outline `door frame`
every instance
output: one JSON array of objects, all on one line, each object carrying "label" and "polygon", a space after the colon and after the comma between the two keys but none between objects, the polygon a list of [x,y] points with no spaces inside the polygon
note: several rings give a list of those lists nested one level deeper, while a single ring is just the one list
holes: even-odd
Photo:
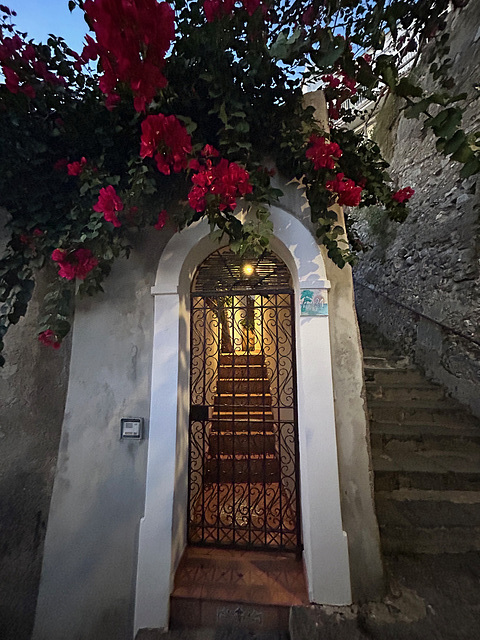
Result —
[{"label": "door frame", "polygon": [[[264,283],[259,288],[238,285],[230,289],[226,287],[213,290],[211,284],[194,288],[193,280],[190,296],[190,327],[191,343],[196,343],[198,348],[190,350],[190,402],[193,409],[193,396],[202,400],[198,406],[202,410],[194,416],[190,414],[189,435],[187,526],[187,541],[189,545],[233,549],[294,551],[300,558],[302,553],[301,530],[301,512],[298,428],[298,391],[296,366],[295,299],[291,275],[288,268],[285,273],[286,282]],[[268,480],[265,465],[263,478],[238,480],[206,479],[209,442],[214,423],[207,407],[213,407],[215,398],[219,392],[219,381],[224,333],[222,321],[211,314],[212,306],[206,302],[210,299],[231,298],[231,306],[221,307],[229,313],[235,306],[236,311],[248,313],[248,303],[253,296],[261,298],[258,327],[260,350],[251,352],[253,358],[261,357],[271,376],[267,395],[271,395],[271,427],[278,459],[270,473],[279,472],[278,480]],[[257,526],[251,521],[244,527],[237,528],[237,513],[234,500],[231,526],[223,526],[217,508],[210,510],[211,485],[233,484],[232,494],[237,495],[236,484],[247,484],[247,488],[240,487],[240,502],[253,500],[263,505],[263,524]],[[265,493],[269,481],[277,484],[278,488],[273,495],[279,513],[277,525],[269,525],[267,513],[273,513],[255,493],[261,484]],[[231,352],[245,359],[244,336],[240,339],[233,337],[241,328],[242,322],[232,322],[234,334],[229,338]],[[192,508],[201,521],[193,538],[191,530]],[[219,254],[218,248],[197,267],[196,279],[211,257]],[[275,330],[265,328],[265,318],[272,322],[275,313]],[[214,335],[206,328],[209,324],[214,317]],[[279,350],[279,345],[291,344],[290,350]],[[281,386],[279,377],[281,371],[286,376]],[[229,491],[220,500],[231,500]],[[288,391],[282,397],[282,389],[286,382]],[[217,520],[211,521],[205,516],[208,512]],[[225,264],[234,257],[230,254],[225,259]],[[217,531],[218,539],[213,540],[213,531]],[[287,517],[291,518],[291,529],[287,524]],[[198,514],[199,499],[203,506]],[[194,504],[192,504],[192,487],[194,492]],[[236,530],[241,540],[236,539]],[[197,321],[199,330],[195,331]]]},{"label": "door frame", "polygon": [[[190,283],[198,265],[220,245],[210,241],[208,222],[202,221],[171,237],[161,256],[152,293],[154,297],[154,336],[152,366],[151,410],[148,434],[148,452],[144,517],[140,521],[135,601],[134,636],[142,628],[168,629],[169,601],[175,572],[186,544],[187,485],[190,340]],[[298,218],[281,208],[272,207],[270,216],[275,228],[270,248],[285,262],[291,273],[297,302],[295,312],[298,398],[298,417],[303,553],[310,602],[340,605],[352,602],[347,538],[342,525],[328,316],[301,316],[298,302],[302,288],[322,289],[326,298],[330,285],[326,278],[324,260],[314,237]]]}]

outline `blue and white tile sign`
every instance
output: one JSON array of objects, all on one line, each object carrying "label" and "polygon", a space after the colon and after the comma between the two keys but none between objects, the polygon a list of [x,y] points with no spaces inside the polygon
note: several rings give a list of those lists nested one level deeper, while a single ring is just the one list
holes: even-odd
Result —
[{"label": "blue and white tile sign", "polygon": [[327,291],[324,289],[301,289],[300,298],[300,316],[327,316],[328,314]]}]

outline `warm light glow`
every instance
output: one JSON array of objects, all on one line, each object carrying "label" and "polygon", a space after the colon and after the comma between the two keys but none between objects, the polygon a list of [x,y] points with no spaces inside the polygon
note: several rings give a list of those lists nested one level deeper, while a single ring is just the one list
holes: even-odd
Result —
[{"label": "warm light glow", "polygon": [[246,263],[243,267],[243,272],[245,276],[251,276],[254,272],[254,268],[252,264]]}]

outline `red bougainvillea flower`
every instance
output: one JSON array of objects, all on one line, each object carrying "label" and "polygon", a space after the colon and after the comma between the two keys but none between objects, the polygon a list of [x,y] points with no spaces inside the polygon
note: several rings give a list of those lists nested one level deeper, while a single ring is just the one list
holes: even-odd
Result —
[{"label": "red bougainvillea flower", "polygon": [[354,181],[345,177],[343,173],[338,173],[335,179],[326,182],[326,188],[334,193],[338,195],[337,203],[341,206],[358,206],[360,202],[361,198],[362,187],[356,185]]},{"label": "red bougainvillea flower", "polygon": [[52,253],[52,259],[59,264],[59,276],[71,281],[75,278],[83,280],[93,268],[98,265],[98,260],[89,249],[83,248],[79,248],[72,252],[60,249],[55,249]]},{"label": "red bougainvillea flower", "polygon": [[188,163],[187,156],[192,150],[191,139],[186,129],[174,115],[166,116],[162,114],[146,116],[142,124],[142,129],[140,157],[154,157],[159,171],[167,175],[172,171],[178,172],[186,168]]},{"label": "red bougainvillea flower", "polygon": [[155,225],[154,226],[155,229],[160,230],[164,227],[169,217],[167,212],[166,210],[162,210],[158,215],[158,219]]},{"label": "red bougainvillea flower", "polygon": [[103,72],[99,87],[107,96],[107,108],[113,108],[115,101],[110,98],[119,83],[127,83],[133,91],[135,110],[142,111],[153,99],[158,89],[164,88],[168,82],[162,72],[165,63],[164,58],[174,37],[174,12],[168,3],[155,0],[85,0],[84,9],[95,33],[97,42],[87,38],[87,43],[82,55],[82,60],[87,61],[99,56]]},{"label": "red bougainvillea flower", "polygon": [[116,227],[120,227],[121,224],[117,217],[116,212],[118,211],[122,211],[124,206],[122,201],[116,192],[113,186],[110,185],[105,188],[100,189],[99,197],[97,203],[92,207],[95,211],[103,213],[105,220],[109,221]]},{"label": "red bougainvillea flower", "polygon": [[216,19],[218,19],[226,15],[231,15],[233,12],[235,0],[205,0],[203,6],[206,16],[207,22],[212,22]]},{"label": "red bougainvillea flower", "polygon": [[249,180],[249,173],[237,164],[233,162],[229,163],[226,159],[222,158],[215,167],[211,160],[207,159],[204,166],[200,166],[198,172],[192,176],[193,187],[189,193],[188,198],[190,206],[198,212],[205,211],[207,204],[206,196],[209,194],[216,196],[216,205],[221,212],[227,209],[234,211],[236,204],[236,199],[240,196],[244,196],[252,191],[252,186]]},{"label": "red bougainvillea flower", "polygon": [[204,157],[218,157],[220,156],[220,152],[211,145],[208,144],[202,149],[201,154]]},{"label": "red bougainvillea flower", "polygon": [[72,163],[67,164],[67,171],[68,175],[72,176],[76,176],[80,175],[83,171],[83,170],[87,163],[86,157],[82,157],[80,161],[76,161]]},{"label": "red bougainvillea flower", "polygon": [[16,72],[10,68],[5,65],[2,69],[5,79],[5,85],[8,90],[12,93],[17,94],[19,90],[20,79]]},{"label": "red bougainvillea flower", "polygon": [[335,77],[331,74],[329,74],[322,77],[323,81],[327,84],[329,88],[333,88],[333,89],[337,88],[340,84],[340,79]]},{"label": "red bougainvillea flower", "polygon": [[46,346],[50,346],[57,350],[61,346],[55,333],[51,329],[47,329],[38,335],[38,340]]},{"label": "red bougainvillea flower", "polygon": [[311,26],[313,23],[315,19],[315,10],[313,6],[312,4],[312,6],[308,7],[301,17],[301,23],[305,26]]},{"label": "red bougainvillea flower", "polygon": [[401,189],[396,192],[392,195],[392,199],[400,203],[402,203],[409,200],[414,194],[415,193],[414,189],[410,187],[406,187],[406,188]]},{"label": "red bougainvillea flower", "polygon": [[261,0],[242,0],[242,3],[244,8],[251,17],[253,14],[261,4]]},{"label": "red bougainvillea flower", "polygon": [[340,158],[342,154],[342,151],[337,143],[333,142],[329,142],[323,137],[313,134],[312,134],[309,140],[310,147],[306,150],[306,157],[312,160],[315,170],[319,170],[321,168],[334,169],[336,159]]}]

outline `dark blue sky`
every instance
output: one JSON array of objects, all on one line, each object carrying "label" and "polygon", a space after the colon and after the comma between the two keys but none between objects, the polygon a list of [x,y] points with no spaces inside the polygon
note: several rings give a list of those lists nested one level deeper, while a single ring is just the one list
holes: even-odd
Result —
[{"label": "dark blue sky", "polygon": [[83,12],[77,9],[70,13],[68,9],[68,0],[2,0],[1,4],[4,4],[17,12],[17,17],[13,19],[19,31],[26,31],[30,37],[37,41],[45,42],[50,32],[63,37],[70,47],[77,51],[81,51],[83,47],[82,43],[88,28],[83,18]]}]

